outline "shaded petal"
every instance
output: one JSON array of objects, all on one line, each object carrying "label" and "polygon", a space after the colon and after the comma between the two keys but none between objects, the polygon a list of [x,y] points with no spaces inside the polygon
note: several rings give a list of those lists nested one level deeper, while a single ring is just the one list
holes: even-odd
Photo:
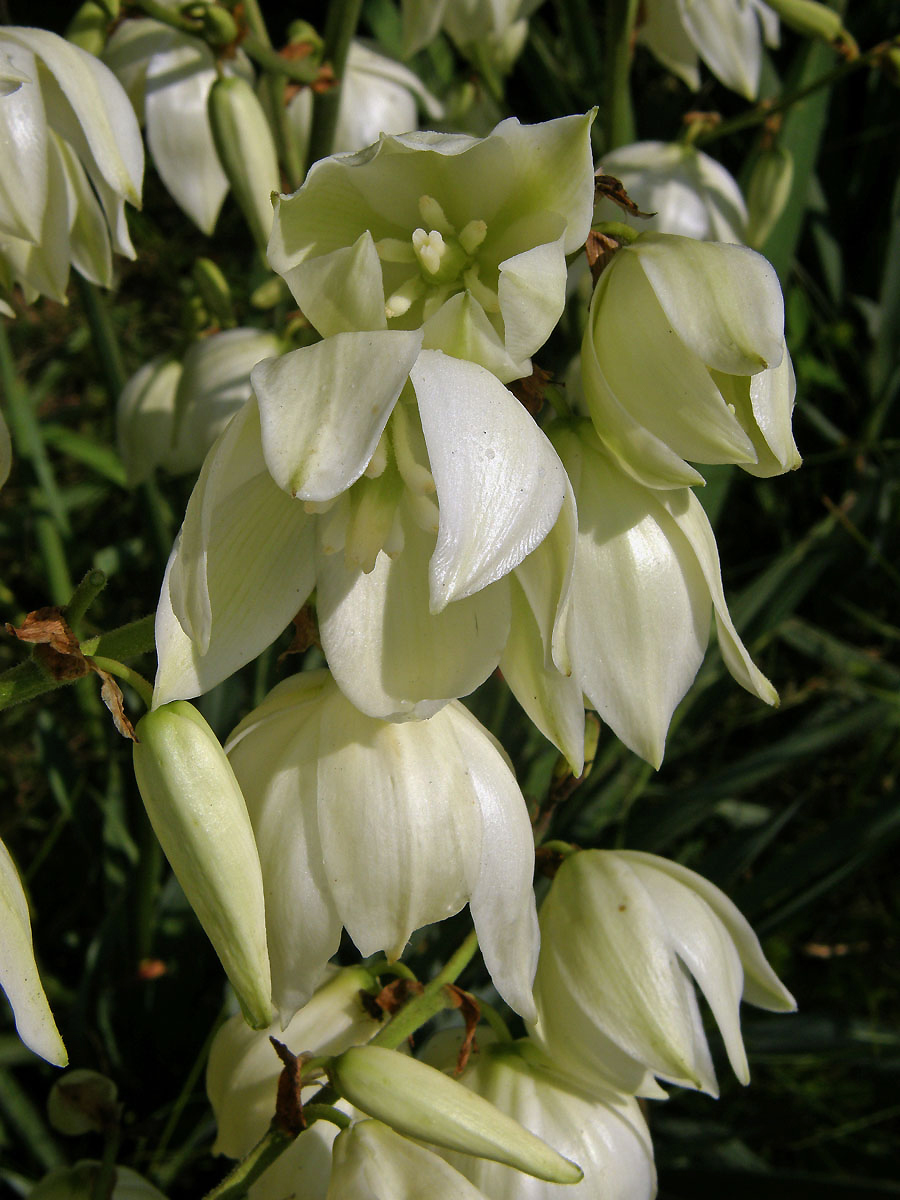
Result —
[{"label": "shaded petal", "polygon": [[756,464],[742,464],[744,470],[757,477],[768,477],[799,468],[802,461],[794,441],[791,420],[796,390],[795,376],[789,353],[785,347],[784,357],[778,366],[749,377],[738,377],[715,374],[716,382],[728,402],[734,405],[738,417],[754,443],[758,459]]},{"label": "shaded petal", "polygon": [[178,204],[204,233],[211,235],[228,188],[228,182],[217,156],[207,114],[209,93],[216,76],[213,55],[208,46],[194,39],[186,39],[153,56],[147,67],[145,103],[148,143],[157,169],[166,187]]},{"label": "shaded petal", "polygon": [[124,464],[129,486],[135,486],[151,477],[155,468],[165,462],[170,452],[174,425],[175,397],[182,370],[181,364],[160,356],[142,365],[128,380],[119,395],[116,416],[118,450]]},{"label": "shaded petal", "polygon": [[343,492],[362,475],[369,462],[418,353],[421,342],[421,331],[381,331],[336,334],[314,345],[258,364],[251,376],[259,404],[263,453],[272,478],[285,491],[304,500],[327,501]]},{"label": "shaded petal", "polygon": [[72,265],[86,278],[93,283],[106,287],[112,287],[112,257],[109,232],[106,217],[97,199],[84,169],[74,152],[68,144],[52,135],[55,139],[65,174],[70,220],[70,238],[69,253]]},{"label": "shaded petal", "polygon": [[301,267],[285,271],[284,277],[305,316],[323,337],[359,330],[384,330],[387,326],[382,268],[370,231],[365,230],[353,244],[304,261]]},{"label": "shaded petal", "polygon": [[365,714],[386,719],[430,717],[450,699],[470,693],[491,673],[498,663],[509,632],[509,590],[502,580],[480,593],[454,603],[436,614],[429,611],[428,562],[435,540],[404,517],[405,548],[394,561],[381,552],[370,574],[345,563],[343,554],[319,554],[317,599],[323,650],[342,692]]},{"label": "shaded petal", "polygon": [[441,351],[456,358],[477,364],[492,373],[503,383],[531,374],[531,363],[527,358],[516,360],[509,353],[501,335],[492,323],[481,304],[469,291],[455,293],[424,323],[424,349]]},{"label": "shaded petal", "polygon": [[0,173],[0,232],[33,242],[40,241],[42,220],[47,200],[47,128],[45,111],[38,80],[38,66],[31,51],[14,43],[5,43],[4,53],[8,60],[8,68],[26,79],[15,91],[3,96],[0,106],[0,151],[3,157],[3,169]]},{"label": "shaded petal", "polygon": [[444,919],[459,911],[470,897],[465,863],[479,858],[481,831],[467,760],[446,709],[428,720],[393,724],[361,715],[336,689],[323,713],[318,765],[319,826],[324,863],[337,909],[354,943],[364,957],[383,950],[393,959],[401,955],[413,930]]},{"label": "shaded petal", "polygon": [[0,984],[12,1008],[18,1034],[25,1045],[36,1054],[57,1066],[66,1066],[68,1055],[58,1031],[40,980],[34,956],[28,903],[14,863],[4,844],[0,840]]},{"label": "shaded petal", "polygon": [[700,84],[700,77],[697,52],[685,26],[680,11],[680,6],[670,0],[645,0],[644,10],[645,18],[638,28],[638,37],[667,69],[680,78],[692,91],[698,91]]},{"label": "shaded petal", "polygon": [[260,458],[256,405],[252,400],[232,421],[208,455],[191,498],[182,532],[169,560],[157,614],[156,638],[159,663],[153,703],[199,695],[257,656],[282,631],[307,598],[315,581],[314,520],[273,483]]},{"label": "shaded petal", "polygon": [[712,599],[720,648],[725,665],[739,684],[772,706],[778,703],[778,694],[773,686],[752,661],[731,619],[725,598],[715,537],[701,503],[691,491],[661,494],[660,499],[690,543]]},{"label": "shaded petal", "polygon": [[635,256],[675,334],[708,367],[731,374],[749,375],[780,363],[784,353],[784,311],[782,293],[775,270],[763,256],[747,247],[651,233],[644,235],[625,252]]},{"label": "shaded petal", "polygon": [[441,612],[450,601],[470,596],[512,570],[543,540],[557,520],[566,490],[565,471],[550,443],[520,403],[488,372],[474,364],[431,351],[422,351],[411,373],[440,506],[439,535],[429,570],[432,612]]},{"label": "shaded petal", "polygon": [[341,920],[334,902],[319,835],[317,808],[317,770],[322,692],[333,685],[325,671],[285,679],[232,733],[225,747],[243,792],[258,846],[263,879],[274,1000],[284,1028],[300,1007],[307,1003],[323,977],[329,958],[339,949]]},{"label": "shaded petal", "polygon": [[72,144],[93,179],[97,174],[120,196],[139,207],[144,163],[142,139],[134,113],[113,73],[96,57],[53,33],[39,28],[4,27],[3,37],[32,50],[46,70],[40,72],[40,83],[49,123],[64,139]]},{"label": "shaded petal", "polygon": [[741,0],[705,0],[701,5],[687,0],[677,0],[681,18],[695,47],[712,72],[724,84],[750,101],[757,95],[761,63],[760,34],[756,14],[751,6]]},{"label": "shaded petal", "polygon": [[498,295],[504,322],[506,350],[513,359],[526,359],[539,350],[555,327],[563,311],[565,303],[567,272],[564,249],[564,232],[557,240],[536,245],[499,263]]},{"label": "shaded petal", "polygon": [[481,817],[480,854],[476,857],[470,853],[464,860],[470,894],[470,908],[484,961],[496,990],[508,1004],[526,1020],[536,1017],[532,992],[540,939],[532,884],[534,871],[534,839],[526,804],[508,764],[492,738],[463,705],[457,702],[437,714],[452,728],[461,758],[478,801]]}]

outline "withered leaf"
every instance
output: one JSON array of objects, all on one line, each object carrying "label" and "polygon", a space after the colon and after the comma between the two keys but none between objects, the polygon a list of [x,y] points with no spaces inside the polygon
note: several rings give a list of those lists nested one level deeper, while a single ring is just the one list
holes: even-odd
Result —
[{"label": "withered leaf", "polygon": [[306,1126],[301,1097],[301,1077],[304,1060],[303,1056],[295,1056],[288,1047],[271,1036],[270,1041],[283,1065],[283,1069],[279,1076],[277,1088],[276,1109],[272,1124],[290,1136],[296,1137]]},{"label": "withered leaf", "polygon": [[120,735],[135,742],[138,741],[132,724],[124,711],[124,700],[123,695],[114,677],[94,664],[90,664],[92,668],[102,680],[101,691],[101,698],[111,714],[116,728]]},{"label": "withered leaf", "polygon": [[594,200],[595,204],[604,198],[610,200],[623,210],[636,217],[647,219],[651,218],[656,213],[646,213],[640,210],[636,203],[631,199],[620,180],[614,176],[604,174],[601,166],[595,173],[595,191]]},{"label": "withered leaf", "polygon": [[464,1071],[475,1044],[476,1029],[480,1018],[481,1011],[479,1003],[474,996],[455,985],[449,983],[447,990],[451,997],[454,1007],[459,1009],[464,1019],[466,1031],[458,1056],[454,1074],[458,1076]]},{"label": "withered leaf", "polygon": [[35,644],[35,657],[54,679],[64,681],[76,679],[88,674],[91,668],[81,652],[78,640],[68,624],[61,608],[54,606],[46,606],[28,613],[21,626],[16,627],[9,623],[5,624],[7,631],[22,641]]},{"label": "withered leaf", "polygon": [[531,376],[512,381],[507,387],[529,413],[534,418],[543,408],[545,390],[552,377],[551,373],[534,364]]}]

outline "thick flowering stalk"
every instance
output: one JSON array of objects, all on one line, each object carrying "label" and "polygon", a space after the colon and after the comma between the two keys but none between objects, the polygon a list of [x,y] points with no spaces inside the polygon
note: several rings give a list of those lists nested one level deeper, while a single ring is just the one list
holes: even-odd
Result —
[{"label": "thick flowering stalk", "polygon": [[92,282],[112,286],[112,251],[134,258],[124,213],[125,201],[139,207],[143,172],[143,149],[137,124],[122,89],[110,71],[92,55],[46,30],[8,26],[0,30],[0,142],[4,161],[0,198],[0,310],[10,316],[13,311],[1,296],[20,285],[29,304],[41,293],[63,303],[71,265]]},{"label": "thick flowering stalk", "polygon": [[28,1048],[56,1066],[66,1066],[68,1055],[57,1028],[39,977],[34,956],[28,903],[14,863],[4,844],[0,840],[0,985],[11,1006],[19,1036]]},{"label": "thick flowering stalk", "polygon": [[717,1095],[717,1086],[691,976],[699,984],[722,1034],[731,1065],[741,1083],[748,1083],[749,1071],[740,1032],[739,1007],[741,999],[773,1011],[793,1011],[795,1002],[771,969],[749,924],[721,891],[691,870],[642,851],[590,851],[574,853],[563,862],[540,912],[542,945],[534,991],[539,1017],[532,1034],[559,1068],[587,1082],[605,1079],[624,1089],[656,1094],[645,1073]]},{"label": "thick flowering stalk", "polygon": [[602,171],[619,179],[631,198],[648,217],[639,218],[622,211],[609,200],[603,200],[595,211],[595,219],[623,221],[635,225],[639,232],[652,231],[711,241],[738,243],[747,242],[747,207],[737,182],[727,169],[707,154],[688,144],[645,141],[617,148],[603,156]]},{"label": "thick flowering stalk", "polygon": [[315,671],[285,680],[237,727],[226,744],[235,773],[246,797],[262,867],[275,1002],[285,1023],[309,998],[337,949],[343,925],[364,956],[383,950],[398,958],[413,930],[451,915],[469,903],[485,962],[501,995],[520,1013],[533,1012],[530,990],[537,950],[537,929],[532,888],[533,840],[525,803],[503,755],[493,739],[462,705],[453,702],[428,720],[389,724],[361,714],[346,700],[325,671]]},{"label": "thick flowering stalk", "polygon": [[744,247],[650,232],[616,253],[595,288],[581,355],[582,380],[588,408],[599,436],[633,478],[651,487],[667,488],[703,483],[703,478],[691,463],[735,463],[756,476],[772,476],[801,465],[790,427],[796,382],[784,338],[783,298],[775,271],[763,257]]},{"label": "thick flowering stalk", "polygon": [[[570,678],[553,677],[548,705],[558,724],[572,720],[573,705],[580,704],[581,692],[624,743],[656,767],[661,764],[670,717],[692,683],[705,654],[713,616],[724,663],[739,684],[768,704],[778,703],[775,688],[752,661],[733,624],[726,604],[714,534],[702,505],[689,488],[659,490],[641,485],[624,472],[585,420],[550,430],[573,487],[578,509],[578,528],[574,544],[574,576],[563,616]],[[566,667],[557,653],[555,666]]]},{"label": "thick flowering stalk", "polygon": [[593,187],[589,134],[593,113],[526,127],[509,118],[484,139],[427,132],[385,137],[358,154],[338,155],[315,164],[298,192],[279,201],[269,248],[270,263],[286,280],[305,315],[323,336],[358,330],[424,329],[424,346],[481,364],[505,382],[531,373],[530,355],[540,348],[559,319],[565,302],[566,257],[585,241],[591,216]]},{"label": "thick flowering stalk", "polygon": [[638,30],[638,37],[667,68],[677,75],[694,91],[701,85],[697,59],[702,59],[717,78],[726,86],[748,99],[755,99],[758,90],[762,56],[762,39],[770,46],[777,46],[779,38],[778,18],[769,6],[761,0],[716,0],[697,4],[692,0],[645,0],[643,20]]},{"label": "thick flowering stalk", "polygon": [[[511,1042],[495,1042],[489,1030],[478,1029],[479,1052],[474,1053],[459,1082],[500,1108],[582,1167],[585,1178],[562,1193],[557,1186],[528,1178],[500,1163],[449,1153],[445,1157],[491,1200],[547,1200],[570,1195],[576,1200],[651,1200],[655,1196],[656,1174],[649,1132],[636,1099],[596,1080],[589,1089],[560,1070],[558,1064],[528,1039]],[[424,1049],[425,1059],[442,1066],[453,1038],[440,1033]]]},{"label": "thick flowering stalk", "polygon": [[151,824],[187,897],[211,941],[236,992],[248,1021],[256,1028],[267,1026],[271,1018],[271,984],[266,942],[264,902],[259,860],[243,797],[223,749],[200,713],[186,702],[176,702],[146,714],[137,724],[134,752],[135,775]]}]

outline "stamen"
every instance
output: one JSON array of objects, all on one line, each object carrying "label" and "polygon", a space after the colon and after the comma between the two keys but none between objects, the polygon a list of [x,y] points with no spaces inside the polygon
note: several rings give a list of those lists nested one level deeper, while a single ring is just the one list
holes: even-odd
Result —
[{"label": "stamen", "polygon": [[323,554],[329,555],[337,553],[344,549],[351,513],[351,506],[348,493],[343,493],[327,510],[318,523],[318,530],[319,548]]},{"label": "stamen", "polygon": [[372,457],[364,472],[365,476],[372,478],[378,478],[383,474],[387,465],[388,457],[388,447],[386,431],[383,431]]},{"label": "stamen", "polygon": [[438,505],[429,497],[408,491],[407,497],[409,512],[415,522],[424,532],[437,534],[439,526],[439,512]]},{"label": "stamen", "polygon": [[402,479],[407,488],[414,493],[423,495],[435,493],[435,486],[432,474],[422,463],[421,459],[427,459],[427,450],[421,428],[415,420],[407,405],[402,401],[395,406],[391,420],[392,443],[396,465]]},{"label": "stamen", "polygon": [[418,207],[423,223],[431,229],[439,232],[445,236],[455,236],[455,228],[449,221],[440,204],[436,199],[426,194],[421,196],[418,201]]},{"label": "stamen", "polygon": [[392,559],[396,559],[403,550],[405,545],[405,537],[399,515],[399,509],[395,511],[393,523],[390,532],[385,540],[382,550]]},{"label": "stamen", "polygon": [[399,263],[414,263],[416,259],[415,251],[408,240],[393,238],[383,238],[375,243],[376,253],[381,261]]},{"label": "stamen", "polygon": [[487,231],[487,226],[485,222],[476,218],[467,223],[459,235],[459,240],[467,254],[471,255],[484,241]]},{"label": "stamen", "polygon": [[387,300],[385,304],[385,314],[388,319],[403,316],[409,309],[424,293],[426,285],[420,275],[415,274],[402,284]]}]

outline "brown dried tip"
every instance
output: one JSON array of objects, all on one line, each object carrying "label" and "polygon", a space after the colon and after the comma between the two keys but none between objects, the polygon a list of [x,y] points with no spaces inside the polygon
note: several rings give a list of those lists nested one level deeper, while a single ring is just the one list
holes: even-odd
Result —
[{"label": "brown dried tip", "polygon": [[374,998],[374,1004],[381,1013],[392,1015],[402,1008],[411,997],[419,995],[423,992],[423,985],[417,981],[399,977],[386,984]]},{"label": "brown dried tip", "polygon": [[602,272],[609,263],[616,251],[620,249],[622,244],[617,238],[591,229],[585,244],[585,250],[592,278],[595,285]]},{"label": "brown dried tip", "polygon": [[301,1078],[304,1056],[295,1056],[288,1047],[271,1036],[270,1041],[283,1065],[283,1069],[278,1078],[275,1115],[272,1122],[274,1126],[291,1137],[295,1137],[306,1128],[306,1124],[301,1098]]},{"label": "brown dried tip", "polygon": [[603,199],[610,200],[623,210],[636,217],[648,219],[657,214],[643,212],[630,197],[620,180],[613,176],[605,174],[601,165],[595,173],[595,185],[594,204],[598,203]]},{"label": "brown dried tip", "polygon": [[317,624],[312,606],[307,603],[296,615],[292,620],[294,628],[294,634],[290,645],[278,658],[279,665],[290,655],[305,653],[312,645],[321,647]]},{"label": "brown dried tip", "polygon": [[77,679],[90,673],[91,667],[81,652],[78,639],[68,625],[61,608],[49,605],[29,613],[20,628],[7,623],[6,630],[20,640],[35,644],[35,657],[54,679],[61,681]]},{"label": "brown dried tip", "polygon": [[530,376],[513,381],[507,385],[508,389],[516,397],[531,416],[536,417],[543,407],[545,389],[552,379],[552,374],[540,367],[535,365]]},{"label": "brown dried tip", "polygon": [[454,1007],[459,1009],[464,1018],[466,1032],[460,1048],[454,1073],[455,1077],[461,1075],[465,1069],[473,1049],[477,1049],[475,1042],[476,1029],[480,1019],[481,1010],[477,999],[471,994],[450,983],[445,987],[452,1000]]}]

